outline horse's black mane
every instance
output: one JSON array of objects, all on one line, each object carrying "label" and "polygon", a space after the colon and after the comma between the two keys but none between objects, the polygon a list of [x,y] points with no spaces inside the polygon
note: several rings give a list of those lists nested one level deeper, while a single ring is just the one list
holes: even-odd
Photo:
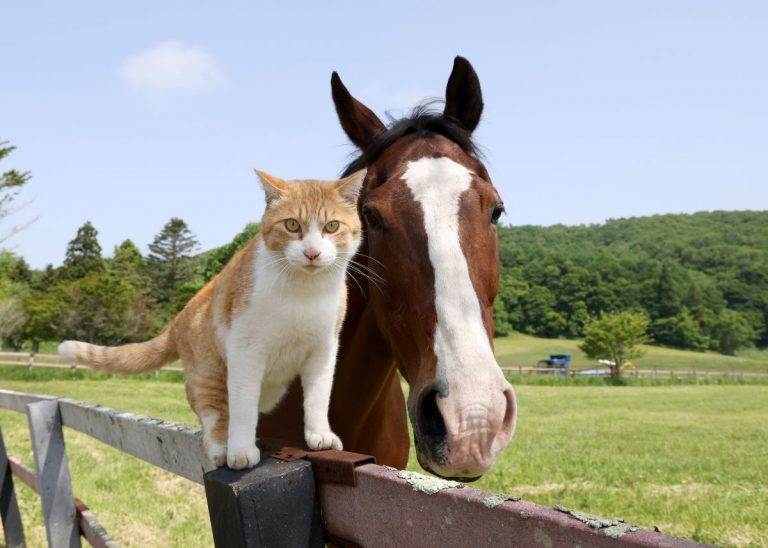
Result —
[{"label": "horse's black mane", "polygon": [[397,120],[391,119],[389,127],[383,132],[376,136],[368,147],[357,155],[346,167],[342,175],[344,177],[368,166],[377,160],[385,150],[406,134],[414,133],[419,136],[442,135],[459,145],[463,151],[470,155],[477,157],[479,152],[469,132],[452,119],[444,116],[442,112],[430,108],[433,102],[416,106],[407,117]]}]

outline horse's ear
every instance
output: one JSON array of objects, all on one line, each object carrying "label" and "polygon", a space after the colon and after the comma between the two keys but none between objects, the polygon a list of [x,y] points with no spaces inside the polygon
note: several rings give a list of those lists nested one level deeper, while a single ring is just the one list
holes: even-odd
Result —
[{"label": "horse's ear", "polygon": [[255,171],[261,183],[265,193],[266,202],[268,206],[281,196],[282,192],[286,190],[286,185],[284,181],[279,178],[259,170],[255,170]]},{"label": "horse's ear", "polygon": [[470,132],[474,131],[479,122],[483,108],[482,94],[478,77],[470,63],[464,57],[456,56],[454,62],[453,69],[448,81],[446,89],[446,100],[444,112],[444,116],[451,118]]},{"label": "horse's ear", "polygon": [[331,80],[332,95],[337,114],[343,129],[353,143],[363,151],[373,140],[375,136],[384,131],[386,127],[372,111],[352,96],[342,82],[338,75],[334,70]]}]

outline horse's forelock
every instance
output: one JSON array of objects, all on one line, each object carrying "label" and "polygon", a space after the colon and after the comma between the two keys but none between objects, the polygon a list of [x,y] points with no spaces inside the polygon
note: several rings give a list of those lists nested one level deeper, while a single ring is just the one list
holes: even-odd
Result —
[{"label": "horse's forelock", "polygon": [[472,134],[450,118],[444,116],[442,112],[436,110],[431,107],[439,101],[434,100],[425,103],[414,108],[409,116],[396,120],[392,119],[388,128],[374,138],[370,145],[364,150],[359,152],[344,169],[342,176],[347,176],[361,169],[369,166],[379,158],[388,148],[405,135],[414,134],[420,137],[428,137],[432,135],[442,135],[458,145],[467,154],[478,159],[481,155],[477,146],[472,139]]}]

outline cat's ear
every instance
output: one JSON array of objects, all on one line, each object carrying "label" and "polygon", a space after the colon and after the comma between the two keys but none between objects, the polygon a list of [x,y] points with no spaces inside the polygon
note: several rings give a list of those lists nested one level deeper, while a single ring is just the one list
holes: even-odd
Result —
[{"label": "cat's ear", "polygon": [[286,185],[284,181],[274,176],[259,170],[255,170],[255,172],[258,176],[264,190],[267,206],[279,198],[286,189]]},{"label": "cat's ear", "polygon": [[362,169],[338,181],[336,188],[341,196],[351,204],[356,205],[367,171],[366,169]]}]

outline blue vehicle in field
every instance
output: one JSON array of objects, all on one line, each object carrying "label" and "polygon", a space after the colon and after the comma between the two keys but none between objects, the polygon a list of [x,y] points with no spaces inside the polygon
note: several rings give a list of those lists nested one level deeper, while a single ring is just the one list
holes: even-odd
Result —
[{"label": "blue vehicle in field", "polygon": [[538,361],[535,369],[538,373],[561,375],[569,375],[569,371],[571,360],[571,355],[550,355],[548,359],[543,359]]}]

